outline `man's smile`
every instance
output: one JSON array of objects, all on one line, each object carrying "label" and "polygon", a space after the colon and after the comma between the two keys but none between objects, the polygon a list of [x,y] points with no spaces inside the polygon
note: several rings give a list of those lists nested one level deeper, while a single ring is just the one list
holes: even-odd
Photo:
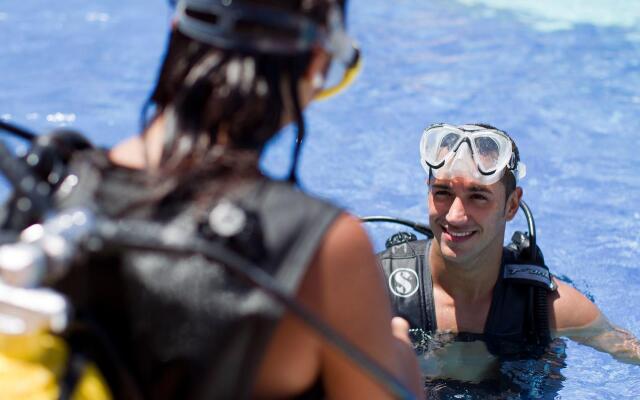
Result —
[{"label": "man's smile", "polygon": [[445,240],[457,243],[463,242],[471,238],[477,231],[473,229],[465,229],[467,230],[458,229],[445,225],[441,225],[442,229],[443,229],[443,233]]}]

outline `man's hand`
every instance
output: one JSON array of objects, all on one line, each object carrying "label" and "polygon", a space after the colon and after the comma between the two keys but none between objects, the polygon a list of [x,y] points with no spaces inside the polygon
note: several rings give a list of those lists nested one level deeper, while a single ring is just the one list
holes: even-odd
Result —
[{"label": "man's hand", "polygon": [[631,364],[640,365],[640,341],[631,333],[610,323],[601,313],[598,318],[590,324],[580,329],[568,330],[562,334],[582,344],[589,346],[597,350],[611,354],[616,360]]},{"label": "man's hand", "polygon": [[411,386],[416,393],[422,393],[423,388],[422,384],[423,380],[422,374],[418,373],[420,370],[418,360],[409,336],[409,332],[410,324],[404,318],[398,317],[393,317],[391,320],[391,328],[393,337],[396,339],[395,344],[396,353],[402,358],[402,367],[407,375],[412,376],[411,382]]},{"label": "man's hand", "polygon": [[412,345],[408,332],[410,327],[409,323],[404,318],[398,317],[393,317],[391,321],[391,326],[393,335],[398,339],[408,344],[408,345]]}]

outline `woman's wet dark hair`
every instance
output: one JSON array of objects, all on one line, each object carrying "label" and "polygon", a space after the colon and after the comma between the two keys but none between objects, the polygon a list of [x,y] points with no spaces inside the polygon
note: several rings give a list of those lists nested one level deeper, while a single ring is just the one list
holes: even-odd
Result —
[{"label": "woman's wet dark hair", "polygon": [[[148,103],[155,106],[155,115],[165,114],[165,143],[162,159],[162,168],[170,171],[181,170],[203,158],[217,143],[224,142],[227,150],[243,150],[260,151],[268,140],[280,129],[285,108],[283,90],[288,90],[293,103],[294,115],[299,129],[305,130],[301,107],[298,97],[297,84],[305,72],[311,59],[311,51],[293,55],[265,54],[233,49],[219,49],[186,36],[177,29],[173,29],[156,84]],[[322,25],[326,25],[331,0],[241,0],[245,3],[258,5],[303,15]],[[259,29],[247,25],[244,29]],[[339,3],[344,9],[344,0]]]}]

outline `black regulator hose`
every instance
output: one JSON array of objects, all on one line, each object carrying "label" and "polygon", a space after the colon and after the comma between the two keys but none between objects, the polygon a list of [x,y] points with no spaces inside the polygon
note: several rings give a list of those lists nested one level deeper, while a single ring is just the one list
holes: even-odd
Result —
[{"label": "black regulator hose", "polygon": [[6,122],[7,121],[0,120],[0,130],[4,131],[11,134],[24,140],[31,141],[35,139],[38,135],[26,129],[17,126],[17,125]]},{"label": "black regulator hose", "polygon": [[290,91],[294,112],[294,119],[296,127],[296,136],[292,154],[292,159],[288,178],[287,181],[296,186],[299,186],[299,180],[297,172],[301,150],[306,133],[306,123],[304,117],[297,87],[297,81],[291,73],[289,83]]},{"label": "black regulator hose", "polygon": [[433,233],[429,226],[427,225],[404,219],[386,216],[370,216],[368,217],[362,217],[361,220],[363,222],[385,222],[394,223],[402,225],[409,227],[431,239],[434,237]]},{"label": "black regulator hose", "polygon": [[537,261],[537,255],[536,230],[535,223],[532,212],[524,200],[520,200],[520,207],[525,215],[528,227],[529,237],[529,258],[534,265]]}]

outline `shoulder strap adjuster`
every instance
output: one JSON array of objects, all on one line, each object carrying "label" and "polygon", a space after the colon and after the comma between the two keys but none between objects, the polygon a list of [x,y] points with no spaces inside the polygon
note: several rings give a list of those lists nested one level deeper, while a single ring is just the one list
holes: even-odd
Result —
[{"label": "shoulder strap adjuster", "polygon": [[553,280],[552,276],[547,267],[538,265],[528,264],[505,264],[503,279],[543,287],[550,291],[555,291],[558,287]]}]

